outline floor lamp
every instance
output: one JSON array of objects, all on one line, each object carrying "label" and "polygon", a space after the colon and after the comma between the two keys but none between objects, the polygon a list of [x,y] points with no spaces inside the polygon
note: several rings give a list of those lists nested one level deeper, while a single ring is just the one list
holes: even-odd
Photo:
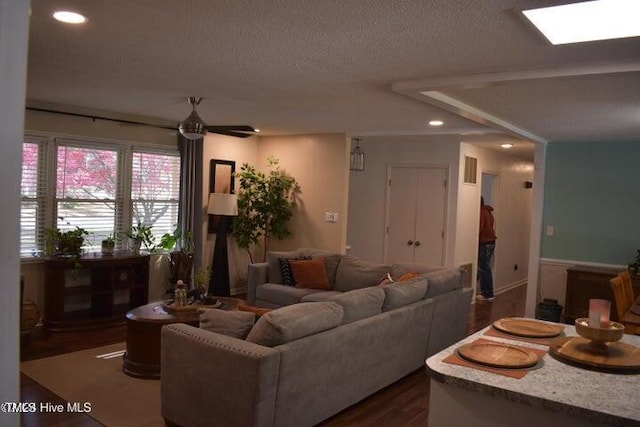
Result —
[{"label": "floor lamp", "polygon": [[219,296],[230,296],[228,257],[227,240],[227,231],[229,227],[231,216],[235,216],[238,214],[237,203],[237,196],[234,194],[210,193],[207,210],[207,214],[219,216],[212,262],[212,271],[208,291],[208,295]]}]

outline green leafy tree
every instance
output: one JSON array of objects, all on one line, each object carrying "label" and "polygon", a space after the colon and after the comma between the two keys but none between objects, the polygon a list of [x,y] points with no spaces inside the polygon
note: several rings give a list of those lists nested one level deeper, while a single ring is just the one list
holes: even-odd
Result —
[{"label": "green leafy tree", "polygon": [[239,179],[238,214],[232,224],[231,231],[239,247],[244,249],[248,252],[251,262],[254,262],[251,249],[263,240],[264,246],[263,260],[266,260],[266,255],[271,238],[283,239],[291,234],[287,224],[293,214],[292,209],[292,197],[300,190],[299,185],[293,177],[280,170],[278,158],[271,157],[267,159],[269,170],[268,174],[256,170],[256,168],[245,163],[235,175]]}]

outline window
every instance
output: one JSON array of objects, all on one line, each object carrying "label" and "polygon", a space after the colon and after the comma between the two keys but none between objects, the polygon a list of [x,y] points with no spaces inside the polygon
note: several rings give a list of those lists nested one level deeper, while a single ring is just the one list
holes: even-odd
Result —
[{"label": "window", "polygon": [[180,182],[180,161],[179,156],[150,152],[134,152],[132,162],[131,192],[132,212],[132,225],[142,224],[153,227],[154,236],[159,237],[165,233],[172,233],[178,221],[178,217]]},{"label": "window", "polygon": [[177,150],[138,147],[125,143],[118,144],[99,141],[26,136],[23,146],[23,161],[21,205],[21,257],[41,255],[44,248],[44,232],[45,228],[73,229],[77,226],[88,230],[90,234],[85,240],[85,250],[98,252],[102,240],[112,233],[125,230],[139,222],[151,227],[156,238],[167,232],[172,232],[178,221],[180,174],[180,158]]},{"label": "window", "polygon": [[122,189],[122,181],[119,177],[119,167],[122,163],[123,154],[121,149],[96,147],[90,148],[77,145],[70,145],[63,142],[56,147],[56,195],[57,227],[62,231],[71,230],[78,226],[84,228],[91,233],[85,240],[92,246],[99,245],[101,241],[116,230],[122,229],[120,220],[123,210]]},{"label": "window", "polygon": [[20,240],[21,256],[34,256],[38,254],[38,242],[42,240],[42,233],[43,225],[42,220],[45,207],[45,148],[45,141],[35,137],[26,139],[23,145],[21,191],[21,236]]}]

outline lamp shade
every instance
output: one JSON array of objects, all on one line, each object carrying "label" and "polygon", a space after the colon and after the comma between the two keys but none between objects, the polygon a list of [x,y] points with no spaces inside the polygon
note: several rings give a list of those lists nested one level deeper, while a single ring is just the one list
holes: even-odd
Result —
[{"label": "lamp shade", "polygon": [[234,194],[214,193],[210,193],[209,196],[207,211],[208,214],[215,215],[236,216],[238,215],[237,200],[237,196]]}]

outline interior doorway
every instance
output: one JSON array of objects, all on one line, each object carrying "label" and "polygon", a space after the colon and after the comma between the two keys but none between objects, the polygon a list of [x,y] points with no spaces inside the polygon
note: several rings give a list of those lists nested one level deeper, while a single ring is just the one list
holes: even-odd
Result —
[{"label": "interior doorway", "polygon": [[[483,199],[485,204],[495,208],[495,201],[498,190],[497,186],[499,177],[497,173],[485,172],[481,172],[481,196]],[[497,272],[495,260],[498,253],[494,252],[491,265],[492,275],[494,282],[494,292],[496,289],[496,285],[495,280],[497,276]],[[494,229],[496,229],[498,220],[496,211],[493,211],[494,219]],[[476,280],[476,294],[480,294],[480,285],[479,280]],[[497,245],[496,250],[497,252]]]}]

